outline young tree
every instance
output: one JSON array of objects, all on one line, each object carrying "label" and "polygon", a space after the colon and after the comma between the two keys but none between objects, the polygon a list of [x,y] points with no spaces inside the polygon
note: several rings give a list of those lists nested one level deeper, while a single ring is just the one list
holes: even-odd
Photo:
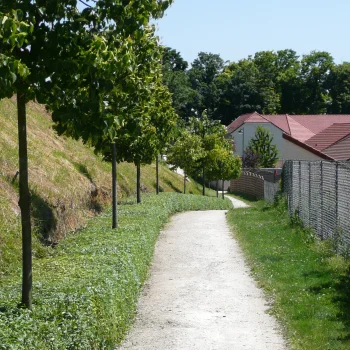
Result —
[{"label": "young tree", "polygon": [[177,139],[175,143],[168,148],[167,159],[168,164],[175,168],[180,167],[184,172],[184,194],[186,194],[186,176],[194,171],[198,167],[198,163],[203,157],[204,151],[203,153],[201,138],[197,135],[192,133],[187,130],[184,130],[181,136]]},{"label": "young tree", "polygon": [[[242,166],[241,159],[237,156],[235,156],[232,150],[228,149],[228,147],[222,147],[219,151],[216,161],[217,167],[217,171],[218,179],[222,179],[223,185],[225,180],[231,180],[240,177],[241,173]],[[222,197],[224,200],[224,192],[222,189]]]},{"label": "young tree", "polygon": [[258,125],[254,138],[250,140],[249,145],[249,150],[253,153],[259,156],[259,166],[263,168],[269,168],[274,167],[278,159],[278,153],[277,146],[273,142],[273,137],[270,132],[270,131]]}]

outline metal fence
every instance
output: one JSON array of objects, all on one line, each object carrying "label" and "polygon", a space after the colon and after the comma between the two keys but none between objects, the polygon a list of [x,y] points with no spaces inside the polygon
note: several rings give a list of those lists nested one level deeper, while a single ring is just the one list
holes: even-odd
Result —
[{"label": "metal fence", "polygon": [[331,238],[339,251],[348,254],[350,250],[350,162],[308,161],[286,161],[283,170],[283,191],[287,196],[289,212],[291,216],[297,215],[306,226],[313,228],[316,234],[322,239],[326,239]]}]

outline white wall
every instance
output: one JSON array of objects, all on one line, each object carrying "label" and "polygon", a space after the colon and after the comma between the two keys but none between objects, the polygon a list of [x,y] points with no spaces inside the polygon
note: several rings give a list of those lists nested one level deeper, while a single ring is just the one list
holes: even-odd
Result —
[{"label": "white wall", "polygon": [[320,160],[324,159],[320,157],[313,153],[312,153],[305,149],[300,147],[297,145],[285,139],[284,140],[283,160]]},{"label": "white wall", "polygon": [[[242,156],[242,151],[243,140],[244,138],[244,150],[248,146],[250,139],[254,138],[257,126],[261,126],[270,131],[273,138],[273,142],[277,147],[280,153],[283,148],[284,141],[283,136],[283,132],[277,127],[270,123],[245,123],[238,129],[233,132],[233,136],[235,144],[235,154]],[[244,132],[240,134],[238,130],[244,130]],[[281,159],[281,153],[280,156]]]},{"label": "white wall", "polygon": [[[244,140],[244,150],[248,146],[250,139],[254,137],[256,130],[257,126],[261,126],[270,131],[273,138],[273,143],[276,145],[279,152],[279,160],[278,165],[282,167],[282,163],[286,160],[318,160],[323,159],[318,156],[283,138],[283,131],[274,125],[270,123],[246,123],[232,133],[235,145],[235,154],[242,156],[242,152],[243,138]],[[244,130],[244,133],[239,133],[239,130]]]}]

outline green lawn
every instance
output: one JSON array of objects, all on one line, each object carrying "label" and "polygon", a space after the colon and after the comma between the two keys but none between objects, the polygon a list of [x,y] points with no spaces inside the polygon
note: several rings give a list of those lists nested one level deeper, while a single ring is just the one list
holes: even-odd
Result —
[{"label": "green lawn", "polygon": [[230,210],[228,216],[229,222],[246,256],[253,275],[272,302],[271,311],[279,319],[285,330],[285,334],[290,343],[292,349],[315,350],[341,350],[350,349],[350,264],[346,259],[333,255],[330,242],[320,242],[315,239],[311,231],[306,230],[297,224],[292,225],[287,213],[286,206],[283,202],[277,205],[270,205],[263,201],[252,201],[241,197],[237,197],[250,204],[252,208]]}]

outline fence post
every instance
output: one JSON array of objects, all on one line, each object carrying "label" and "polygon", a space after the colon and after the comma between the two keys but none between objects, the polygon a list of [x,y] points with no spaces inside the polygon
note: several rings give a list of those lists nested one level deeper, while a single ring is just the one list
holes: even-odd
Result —
[{"label": "fence post", "polygon": [[311,185],[312,181],[311,172],[311,161],[309,161],[309,185],[308,202],[308,222],[309,220],[308,224],[310,228],[311,226]]},{"label": "fence post", "polygon": [[338,227],[338,217],[339,219],[338,210],[338,201],[339,193],[338,195],[339,183],[339,162],[336,162],[336,184],[335,182],[336,188],[336,220],[336,231]]},{"label": "fence post", "polygon": [[323,161],[321,161],[321,192],[320,190],[321,196],[321,228],[321,237],[322,241],[324,239],[323,230],[323,198],[323,186],[324,188],[323,179]]},{"label": "fence post", "polygon": [[301,178],[301,161],[299,161],[299,196],[298,201],[299,199],[298,208],[298,214],[300,219],[301,215],[302,205],[301,198],[302,198],[301,195],[301,181],[302,183]]}]

